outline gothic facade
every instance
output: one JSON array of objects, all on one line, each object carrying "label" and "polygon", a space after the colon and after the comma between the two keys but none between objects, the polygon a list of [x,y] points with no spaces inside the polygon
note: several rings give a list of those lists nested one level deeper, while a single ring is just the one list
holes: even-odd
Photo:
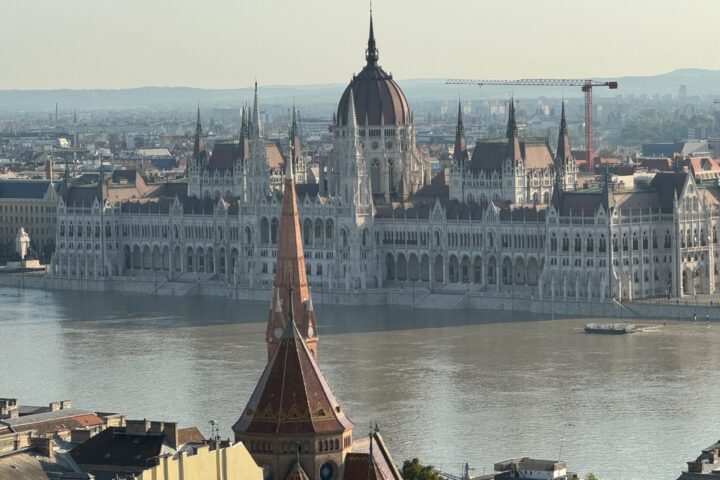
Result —
[{"label": "gothic facade", "polygon": [[150,185],[120,172],[95,184],[64,188],[58,206],[56,249],[50,270],[53,277],[92,280],[142,278],[177,284],[206,283],[231,290],[272,285],[277,268],[284,185],[281,173],[288,163],[295,179],[307,285],[325,292],[385,292],[393,288],[443,289],[561,300],[600,301],[715,292],[719,277],[716,265],[720,190],[716,184],[699,183],[687,172],[657,173],[652,180],[629,187],[614,185],[607,175],[599,189],[576,188],[577,169],[571,154],[564,109],[555,153],[546,141],[519,138],[511,101],[506,136],[501,140],[479,141],[470,150],[459,110],[454,156],[445,186],[430,180],[429,165],[415,144],[411,110],[400,88],[380,66],[372,27],[363,71],[352,79],[340,100],[333,125],[333,152],[320,167],[318,181],[311,180],[294,121],[290,136],[290,149],[281,162],[270,162],[261,122],[257,86],[252,109],[244,109],[240,139],[206,150],[199,114],[192,162],[188,165],[187,184]]}]

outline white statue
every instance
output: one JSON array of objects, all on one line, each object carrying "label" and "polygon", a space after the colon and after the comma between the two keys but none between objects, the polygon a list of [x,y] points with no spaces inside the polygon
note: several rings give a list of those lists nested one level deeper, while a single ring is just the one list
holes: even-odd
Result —
[{"label": "white statue", "polygon": [[30,236],[25,232],[24,228],[20,227],[17,235],[15,241],[15,245],[16,251],[20,258],[20,260],[25,260],[28,254],[30,247]]}]

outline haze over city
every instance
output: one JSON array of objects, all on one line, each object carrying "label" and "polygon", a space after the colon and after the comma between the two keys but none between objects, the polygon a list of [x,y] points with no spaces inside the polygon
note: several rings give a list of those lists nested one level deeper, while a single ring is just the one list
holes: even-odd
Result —
[{"label": "haze over city", "polygon": [[707,52],[716,42],[711,20],[720,17],[719,1],[579,0],[304,0],[3,0],[0,66],[0,366],[0,480],[709,480],[720,476],[720,429],[712,413],[720,388],[720,58]]},{"label": "haze over city", "polygon": [[[367,31],[368,1],[324,0],[254,2],[246,0],[133,0],[121,1],[72,0],[61,2],[54,0],[2,1],[13,9],[0,30],[2,69],[0,89],[51,89],[128,88],[151,85],[214,88],[248,87],[256,77],[264,85],[345,83],[358,68]],[[582,2],[574,0],[457,0],[419,3],[415,0],[380,0],[373,3],[381,65],[387,65],[398,79],[464,77],[505,78],[536,77],[598,77],[659,74],[680,68],[720,69],[720,57],[709,55],[707,47],[717,42],[715,30],[708,27],[687,29],[702,20],[720,17],[720,3],[713,0],[693,0],[691,9],[676,0],[606,0],[602,2]]]}]

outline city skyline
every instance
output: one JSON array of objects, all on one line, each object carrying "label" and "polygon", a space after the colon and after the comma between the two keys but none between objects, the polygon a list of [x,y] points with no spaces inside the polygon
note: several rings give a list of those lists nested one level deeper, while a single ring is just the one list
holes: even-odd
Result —
[{"label": "city skyline", "polygon": [[[52,89],[129,88],[152,85],[209,88],[234,88],[250,86],[256,77],[264,85],[288,85],[346,83],[362,66],[367,29],[368,3],[313,0],[302,3],[280,0],[267,4],[213,0],[204,3],[201,12],[191,0],[145,2],[129,0],[119,8],[86,0],[76,0],[61,5],[47,0],[13,5],[16,19],[0,32],[0,41],[14,47],[4,52],[5,75],[0,80],[0,89]],[[699,46],[713,42],[711,29],[695,29],[691,35],[666,35],[695,20],[697,11],[720,13],[720,4],[702,0],[689,12],[671,0],[626,2],[609,0],[589,11],[584,4],[567,0],[516,1],[512,2],[458,0],[441,8],[425,2],[420,9],[410,0],[374,3],[373,10],[381,62],[399,79],[463,77],[496,78],[544,77],[596,77],[658,74],[682,68],[720,69],[720,60],[709,59]]]}]

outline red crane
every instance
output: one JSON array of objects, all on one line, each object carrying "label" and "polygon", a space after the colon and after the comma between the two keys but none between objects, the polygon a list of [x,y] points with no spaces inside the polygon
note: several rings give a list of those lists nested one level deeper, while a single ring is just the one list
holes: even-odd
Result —
[{"label": "red crane", "polygon": [[509,80],[484,80],[462,79],[448,79],[445,84],[452,84],[504,86],[551,86],[555,87],[570,86],[580,86],[585,95],[585,146],[588,171],[593,171],[593,108],[592,91],[593,87],[607,87],[611,89],[618,89],[618,81],[609,81],[605,82],[601,81],[576,79],[531,79]]}]

